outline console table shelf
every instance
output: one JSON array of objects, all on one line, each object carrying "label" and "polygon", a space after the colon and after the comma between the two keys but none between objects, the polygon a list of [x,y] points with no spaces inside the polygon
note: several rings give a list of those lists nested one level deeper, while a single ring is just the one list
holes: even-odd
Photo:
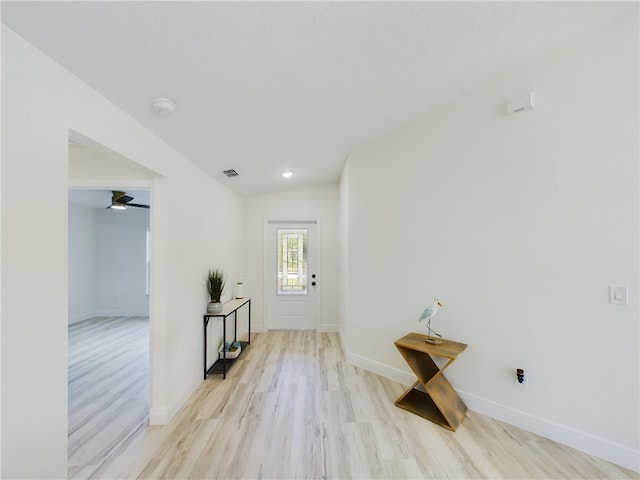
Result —
[{"label": "console table shelf", "polygon": [[[427,343],[428,336],[416,333],[410,333],[393,343],[417,377],[416,382],[410,387],[396,400],[395,405],[425,418],[450,430],[455,431],[462,421],[467,411],[467,407],[442,373],[468,345],[443,339],[441,344]],[[445,359],[446,363],[440,368],[432,357],[439,357]]]},{"label": "console table shelf", "polygon": [[[204,379],[206,379],[208,374],[222,374],[224,380],[229,369],[238,358],[243,355],[250,345],[251,337],[251,299],[247,296],[246,298],[234,299],[224,303],[222,312],[215,314],[208,313],[203,316],[204,344]],[[248,307],[248,334],[247,341],[240,341],[241,351],[237,358],[230,359],[226,358],[226,353],[223,348],[223,353],[222,358],[218,358],[209,368],[207,365],[207,326],[211,318],[222,318],[223,328],[222,343],[226,342],[227,317],[233,315],[234,321],[234,337],[233,342],[237,342],[237,311],[245,305]]]},{"label": "console table shelf", "polygon": [[206,375],[215,374],[219,374],[223,375],[223,378],[226,378],[226,373],[233,365],[235,361],[243,355],[247,351],[250,344],[250,342],[240,341],[242,352],[235,358],[226,358],[226,366],[223,358],[219,358],[206,370],[205,377],[206,379]]}]

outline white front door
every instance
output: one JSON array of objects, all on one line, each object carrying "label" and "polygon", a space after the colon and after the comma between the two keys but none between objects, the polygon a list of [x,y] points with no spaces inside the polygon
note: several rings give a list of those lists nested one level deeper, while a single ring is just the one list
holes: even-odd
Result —
[{"label": "white front door", "polygon": [[315,221],[301,222],[274,222],[268,221],[266,226],[265,265],[265,321],[267,329],[306,330],[318,328],[317,311],[319,288],[319,273],[317,269],[318,246],[317,225]]}]

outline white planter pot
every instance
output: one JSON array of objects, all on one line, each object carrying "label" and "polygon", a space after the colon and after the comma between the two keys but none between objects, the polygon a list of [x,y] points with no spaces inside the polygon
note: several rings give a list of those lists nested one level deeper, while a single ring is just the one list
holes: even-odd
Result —
[{"label": "white planter pot", "polygon": [[223,304],[220,302],[210,302],[207,307],[207,313],[212,314],[217,314],[221,313],[223,308]]}]

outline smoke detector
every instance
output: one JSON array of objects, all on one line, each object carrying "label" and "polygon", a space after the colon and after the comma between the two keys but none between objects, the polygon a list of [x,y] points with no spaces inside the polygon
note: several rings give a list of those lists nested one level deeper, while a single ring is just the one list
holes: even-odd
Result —
[{"label": "smoke detector", "polygon": [[534,92],[530,92],[525,94],[518,96],[510,98],[507,103],[507,114],[512,114],[527,110],[533,109],[535,105],[534,96]]},{"label": "smoke detector", "polygon": [[159,116],[166,117],[170,116],[174,111],[175,107],[174,102],[168,99],[164,98],[158,98],[152,101],[152,106],[154,110]]}]

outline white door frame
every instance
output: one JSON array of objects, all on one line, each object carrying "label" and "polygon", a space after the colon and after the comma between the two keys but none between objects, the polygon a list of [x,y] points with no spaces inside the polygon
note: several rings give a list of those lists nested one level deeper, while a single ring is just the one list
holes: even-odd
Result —
[{"label": "white door frame", "polygon": [[166,307],[158,305],[159,300],[163,296],[157,294],[159,288],[163,287],[163,282],[159,281],[155,282],[158,276],[156,272],[163,272],[166,255],[160,255],[157,247],[158,241],[158,232],[154,227],[157,222],[158,214],[156,188],[158,184],[158,179],[114,180],[92,179],[68,179],[68,189],[101,190],[127,189],[132,190],[150,190],[150,215],[149,220],[151,233],[150,238],[150,255],[151,275],[148,304],[149,310],[149,369],[148,373],[149,383],[149,401],[147,406],[149,414],[149,424],[165,424],[168,420],[165,416],[155,414],[154,404],[158,403],[158,398],[157,386],[163,382],[158,381],[161,369],[158,364],[162,357],[157,354],[154,339],[159,336],[164,336],[159,332],[166,327],[158,317],[157,313]]},{"label": "white door frame", "polygon": [[[289,224],[293,226],[305,224],[315,224],[316,228],[316,238],[312,239],[319,244],[314,250],[314,257],[313,262],[314,268],[314,272],[317,276],[319,285],[321,285],[322,279],[320,268],[320,237],[320,221],[316,218],[265,218],[264,224],[263,235],[263,296],[264,300],[263,305],[263,316],[264,330],[268,332],[271,327],[269,317],[270,312],[269,307],[271,291],[270,290],[270,283],[266,280],[269,273],[269,255],[274,255],[269,250],[269,224]],[[317,331],[320,326],[320,312],[321,288],[317,288],[315,293],[316,297],[314,313],[315,323],[313,328]]]},{"label": "white door frame", "polygon": [[90,149],[104,154],[108,157],[124,158],[150,171],[149,177],[141,178],[108,179],[102,178],[68,179],[67,189],[102,189],[113,190],[116,186],[126,189],[142,189],[150,191],[150,212],[149,216],[150,232],[150,279],[148,308],[149,306],[149,396],[148,409],[150,425],[166,425],[178,410],[174,405],[169,406],[170,397],[166,373],[169,369],[169,353],[167,349],[167,340],[169,333],[168,303],[169,293],[169,274],[168,249],[169,227],[168,221],[169,199],[167,182],[164,176],[102,144],[75,130],[69,129],[68,138]]}]

